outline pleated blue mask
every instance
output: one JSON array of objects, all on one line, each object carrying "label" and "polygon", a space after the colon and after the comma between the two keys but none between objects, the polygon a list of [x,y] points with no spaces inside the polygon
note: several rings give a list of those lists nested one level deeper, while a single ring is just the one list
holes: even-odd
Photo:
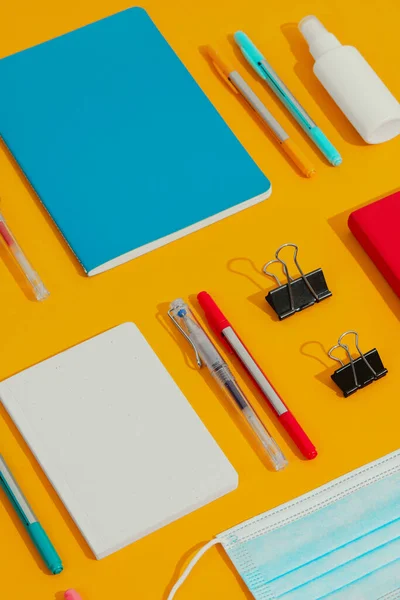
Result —
[{"label": "pleated blue mask", "polygon": [[371,463],[294,500],[243,523],[219,535],[210,544],[221,543],[253,596],[257,600],[400,600],[400,450]]}]

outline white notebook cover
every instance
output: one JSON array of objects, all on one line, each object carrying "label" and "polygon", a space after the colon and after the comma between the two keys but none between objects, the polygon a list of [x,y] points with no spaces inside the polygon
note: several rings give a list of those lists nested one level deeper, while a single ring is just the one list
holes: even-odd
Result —
[{"label": "white notebook cover", "polygon": [[24,371],[0,383],[0,398],[97,558],[102,558],[159,528],[235,489],[238,484],[238,475],[134,323],[125,323]]}]

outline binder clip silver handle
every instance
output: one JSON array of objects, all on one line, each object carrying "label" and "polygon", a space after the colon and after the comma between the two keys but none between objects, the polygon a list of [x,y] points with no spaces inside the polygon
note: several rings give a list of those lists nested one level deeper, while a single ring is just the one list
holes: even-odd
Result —
[{"label": "binder clip silver handle", "polygon": [[[278,287],[267,294],[266,300],[278,315],[281,320],[289,316],[329,297],[332,295],[327,286],[322,270],[318,269],[307,274],[305,274],[300,265],[298,259],[298,253],[299,249],[297,245],[292,243],[284,243],[276,251],[274,259],[266,263],[262,269],[265,274],[274,279]],[[286,247],[290,247],[294,249],[293,260],[300,276],[295,279],[290,275],[288,265],[280,256],[280,252]],[[286,283],[282,284],[278,276],[269,270],[269,266],[275,263],[279,263],[282,267],[286,279]]]},{"label": "binder clip silver handle", "polygon": [[[341,367],[335,371],[331,377],[341,390],[346,397],[387,374],[387,369],[384,367],[379,355],[378,351],[374,349],[365,354],[361,350],[359,344],[359,334],[354,330],[348,330],[339,337],[337,344],[331,347],[327,355],[332,359],[340,363]],[[355,338],[354,342],[359,356],[355,359],[353,358],[348,345],[342,341],[347,335],[354,335]],[[340,358],[334,355],[335,350],[342,348],[346,353],[349,359],[349,363],[345,364]]]}]

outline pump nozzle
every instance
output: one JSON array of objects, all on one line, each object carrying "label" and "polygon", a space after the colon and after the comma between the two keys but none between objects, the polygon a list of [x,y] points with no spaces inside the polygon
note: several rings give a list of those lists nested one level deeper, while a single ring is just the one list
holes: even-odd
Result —
[{"label": "pump nozzle", "polygon": [[314,58],[316,60],[328,51],[341,46],[341,45],[337,38],[327,30],[317,17],[310,15],[301,20],[298,26],[301,33],[309,45],[310,52]]},{"label": "pump nozzle", "polygon": [[319,35],[328,33],[328,32],[324,25],[320,21],[318,18],[312,15],[304,17],[299,24],[299,28],[302,34],[306,40],[309,44],[315,40]]}]

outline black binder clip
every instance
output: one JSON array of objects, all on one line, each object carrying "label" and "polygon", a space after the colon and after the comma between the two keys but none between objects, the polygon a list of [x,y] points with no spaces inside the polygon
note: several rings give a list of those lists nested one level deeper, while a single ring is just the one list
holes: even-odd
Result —
[{"label": "black binder clip", "polygon": [[[378,352],[375,348],[365,354],[360,350],[358,342],[359,338],[357,331],[349,330],[340,336],[337,344],[332,347],[328,352],[329,357],[341,364],[341,367],[334,372],[330,377],[341,390],[346,398],[360,389],[370,384],[386,375],[388,371],[384,366]],[[355,345],[360,357],[354,359],[352,357],[348,345],[342,342],[343,338],[352,333],[355,337]],[[338,348],[344,349],[350,361],[347,365],[340,359],[332,354]]]},{"label": "black binder clip", "polygon": [[[322,269],[317,269],[307,274],[304,273],[299,264],[297,259],[298,251],[298,246],[292,243],[286,243],[279,247],[275,254],[275,258],[264,265],[263,271],[266,275],[274,278],[278,285],[276,289],[270,291],[266,297],[266,300],[277,314],[280,320],[284,319],[329,297],[332,296],[332,292],[328,289]],[[292,247],[295,249],[293,259],[296,266],[301,276],[295,279],[291,277],[286,263],[278,255],[284,247]],[[274,263],[278,263],[282,265],[284,273],[287,279],[287,283],[282,284],[277,276],[267,270],[269,266]]]}]

